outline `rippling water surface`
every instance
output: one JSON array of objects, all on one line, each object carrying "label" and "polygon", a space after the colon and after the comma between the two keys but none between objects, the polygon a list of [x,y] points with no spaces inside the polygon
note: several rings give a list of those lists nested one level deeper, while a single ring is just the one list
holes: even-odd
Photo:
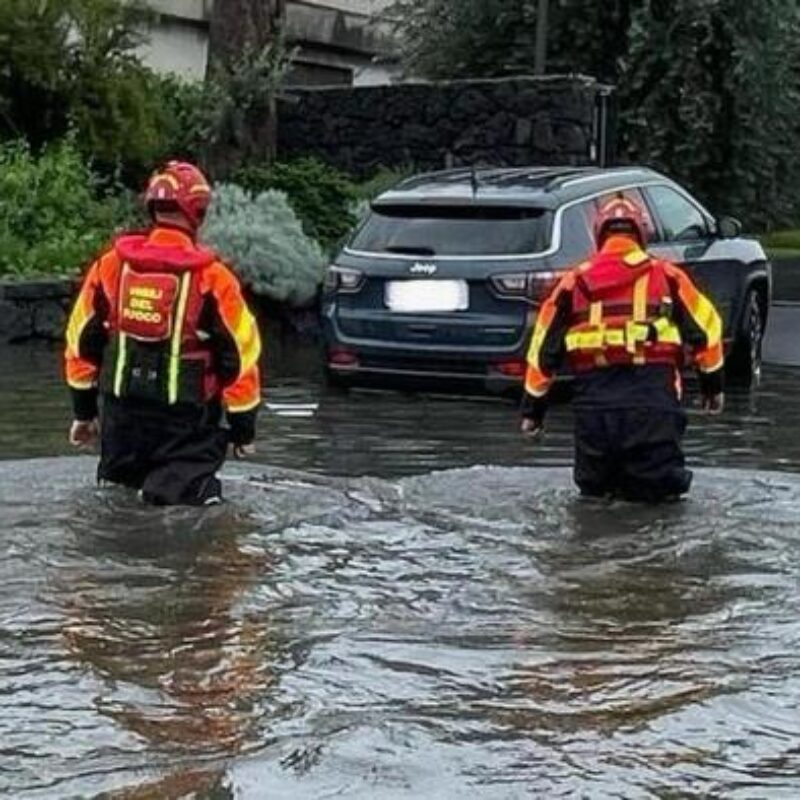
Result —
[{"label": "rippling water surface", "polygon": [[269,399],[276,404],[320,402],[313,417],[286,417],[282,408],[263,419],[260,463],[226,469],[229,504],[208,510],[144,509],[125,491],[92,487],[93,458],[64,458],[63,432],[68,416],[50,352],[34,349],[0,352],[0,492],[0,793],[12,797],[396,798],[649,797],[799,797],[800,793],[800,450],[800,373],[772,369],[757,395],[734,397],[728,415],[712,422],[693,415],[688,450],[698,473],[694,494],[684,503],[654,508],[579,501],[569,484],[569,411],[557,408],[546,442],[535,449],[516,435],[513,407],[494,402],[378,395],[325,396],[314,382],[284,364]]}]

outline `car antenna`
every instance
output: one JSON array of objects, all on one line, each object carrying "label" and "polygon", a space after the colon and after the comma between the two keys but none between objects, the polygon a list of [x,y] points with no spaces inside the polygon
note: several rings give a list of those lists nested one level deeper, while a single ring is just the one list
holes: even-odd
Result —
[{"label": "car antenna", "polygon": [[471,183],[473,198],[477,195],[479,188],[479,182],[477,173],[475,165],[471,165]]}]

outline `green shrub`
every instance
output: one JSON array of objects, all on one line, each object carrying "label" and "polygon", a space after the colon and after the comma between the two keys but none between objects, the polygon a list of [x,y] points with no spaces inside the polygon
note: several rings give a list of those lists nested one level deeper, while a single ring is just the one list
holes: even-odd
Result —
[{"label": "green shrub", "polygon": [[411,164],[406,166],[395,168],[381,167],[368,179],[359,183],[356,188],[359,199],[370,201],[391,188],[403,180],[413,175],[416,170]]},{"label": "green shrub", "polygon": [[394,168],[382,167],[370,178],[357,185],[358,200],[351,207],[351,212],[358,222],[365,219],[370,210],[372,201],[381,194],[414,173],[414,167],[408,166],[401,168]]},{"label": "green shrub", "polygon": [[187,81],[175,75],[169,74],[158,76],[155,91],[161,105],[167,111],[164,132],[168,149],[160,156],[163,162],[173,157],[191,161],[203,162],[207,147],[208,129],[204,117],[208,105],[211,101],[211,90],[206,83]]},{"label": "green shrub", "polygon": [[24,138],[36,148],[66,136],[69,130],[77,130],[76,145],[94,164],[112,172],[121,164],[130,180],[139,180],[151,164],[169,149],[169,111],[161,101],[158,76],[141,64],[136,49],[145,39],[144,29],[152,14],[143,0],[50,0],[32,3],[28,0],[0,0],[0,52],[4,53],[0,75],[0,138]]},{"label": "green shrub", "polygon": [[215,187],[213,202],[201,234],[203,240],[234,266],[244,283],[258,293],[295,306],[304,306],[314,299],[323,276],[326,259],[318,244],[305,234],[284,193],[271,190],[254,195],[234,184],[220,184]]},{"label": "green shrub", "polygon": [[0,275],[67,274],[76,271],[108,241],[114,230],[128,224],[134,216],[133,197],[122,191],[112,192],[102,186],[97,177],[81,157],[73,140],[69,139],[49,146],[37,157],[25,143],[17,142],[0,145]]},{"label": "green shrub", "polygon": [[293,161],[243,167],[235,174],[235,182],[253,193],[272,189],[285,193],[292,208],[300,219],[306,233],[319,242],[326,251],[331,252],[350,231],[357,220],[352,209],[359,198],[357,187],[346,174],[314,158],[304,158]]},{"label": "green shrub", "polygon": [[762,243],[765,248],[776,250],[787,250],[800,251],[800,230],[794,229],[789,230],[776,231],[760,237]]}]

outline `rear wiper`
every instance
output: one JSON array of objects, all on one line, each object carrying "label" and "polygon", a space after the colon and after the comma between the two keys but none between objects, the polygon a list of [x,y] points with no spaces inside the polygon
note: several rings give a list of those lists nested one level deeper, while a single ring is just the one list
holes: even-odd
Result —
[{"label": "rear wiper", "polygon": [[435,256],[435,250],[429,247],[419,246],[389,246],[384,249],[387,252],[402,254],[425,256]]}]

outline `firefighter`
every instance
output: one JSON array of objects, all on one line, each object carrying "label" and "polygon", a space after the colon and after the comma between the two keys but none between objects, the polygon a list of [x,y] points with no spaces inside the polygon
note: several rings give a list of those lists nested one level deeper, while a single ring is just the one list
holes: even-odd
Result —
[{"label": "firefighter", "polygon": [[[100,435],[99,480],[134,487],[145,501],[159,505],[200,505],[220,502],[222,486],[216,475],[231,444],[236,458],[252,454],[257,411],[261,401],[259,365],[261,345],[256,322],[245,302],[236,276],[214,254],[195,240],[212,195],[204,174],[190,164],[172,161],[150,178],[143,200],[154,223],[147,233],[122,235],[89,269],[67,326],[66,377],[72,395],[74,418],[69,439],[74,446],[86,446]],[[98,395],[101,399],[98,425]]]},{"label": "firefighter", "polygon": [[648,227],[646,216],[638,204],[617,195],[600,206],[594,228],[598,253],[585,263],[567,272],[541,307],[530,343],[522,411],[522,431],[535,436],[542,431],[549,394],[556,372],[565,366],[574,376],[575,457],[574,478],[583,496],[612,496],[634,501],[655,502],[684,495],[690,488],[692,473],[686,469],[681,444],[687,421],[682,406],[682,371],[687,355],[697,369],[703,409],[720,414],[724,406],[722,324],[718,312],[681,268],[651,256],[645,251]]}]

